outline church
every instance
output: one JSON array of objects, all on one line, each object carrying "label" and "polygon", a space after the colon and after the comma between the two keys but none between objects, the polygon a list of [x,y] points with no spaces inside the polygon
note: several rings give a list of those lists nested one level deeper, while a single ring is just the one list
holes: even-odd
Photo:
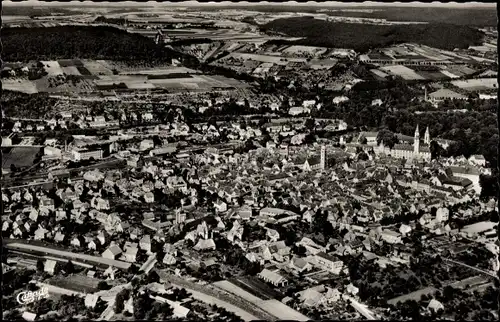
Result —
[{"label": "church", "polygon": [[409,144],[397,144],[391,149],[384,146],[383,142],[377,147],[373,150],[377,154],[382,154],[389,155],[396,158],[415,159],[419,159],[427,161],[431,161],[430,142],[431,142],[429,130],[428,126],[424,135],[424,141],[421,145],[420,139],[419,126],[417,125],[414,136],[414,140],[413,145]]}]

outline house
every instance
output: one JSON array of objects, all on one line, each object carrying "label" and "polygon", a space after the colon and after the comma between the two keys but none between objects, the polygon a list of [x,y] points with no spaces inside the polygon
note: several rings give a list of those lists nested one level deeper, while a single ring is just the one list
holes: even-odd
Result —
[{"label": "house", "polygon": [[34,321],[36,320],[38,316],[37,314],[26,311],[24,311],[22,315],[22,318],[27,321]]},{"label": "house", "polygon": [[139,243],[139,247],[143,250],[144,250],[148,253],[152,252],[151,251],[151,239],[149,235],[145,235],[140,241]]},{"label": "house", "polygon": [[111,245],[107,250],[103,252],[102,257],[104,258],[111,259],[113,260],[117,258],[117,256],[121,254],[122,252],[122,251],[118,245]]},{"label": "house", "polygon": [[154,141],[150,139],[146,139],[146,140],[141,141],[139,148],[140,151],[144,151],[155,148],[154,147]]},{"label": "house", "polygon": [[154,194],[151,192],[146,192],[148,193],[144,194],[144,199],[146,203],[153,203],[154,201]]},{"label": "house", "polygon": [[470,162],[476,165],[483,166],[483,167],[486,166],[486,160],[484,156],[482,155],[472,155],[469,159]]},{"label": "house", "polygon": [[311,270],[312,269],[312,265],[308,262],[305,260],[301,258],[296,257],[290,260],[290,268],[300,273]]},{"label": "house", "polygon": [[65,235],[60,232],[57,232],[54,238],[54,242],[55,241],[59,243],[63,243],[65,238]]},{"label": "house", "polygon": [[35,232],[34,239],[37,240],[43,240],[45,237],[48,231],[45,229],[41,227],[39,227]]},{"label": "house", "polygon": [[76,247],[80,247],[84,245],[85,243],[85,241],[83,237],[82,236],[78,236],[74,238],[73,238],[70,244]]},{"label": "house", "polygon": [[92,308],[93,310],[97,304],[100,297],[98,295],[92,294],[87,294],[84,301],[85,305],[88,308]]},{"label": "house", "polygon": [[90,250],[96,250],[97,248],[97,244],[94,240],[93,238],[90,238],[86,239],[87,244],[87,248]]},{"label": "house", "polygon": [[45,263],[44,267],[44,271],[52,275],[54,275],[57,273],[59,266],[58,267],[58,262],[54,260],[47,260]]},{"label": "house", "polygon": [[167,253],[164,257],[163,259],[163,263],[167,265],[173,265],[177,262],[175,257],[171,254]]},{"label": "house", "polygon": [[198,251],[203,250],[214,250],[217,248],[213,239],[200,239],[196,245],[195,244],[194,249]]},{"label": "house", "polygon": [[267,269],[263,269],[258,275],[258,277],[267,282],[277,287],[285,286],[288,282],[287,280],[278,273],[271,271]]},{"label": "house", "polygon": [[400,243],[402,242],[401,237],[401,233],[386,229],[381,232],[381,238],[388,243],[393,244]]},{"label": "house", "polygon": [[220,200],[219,200],[213,204],[217,212],[223,212],[227,211],[227,204],[224,202]]},{"label": "house", "polygon": [[428,96],[430,100],[435,102],[442,101],[447,99],[452,100],[452,99],[463,100],[467,99],[467,97],[466,96],[455,92],[449,89],[443,88],[429,94]]},{"label": "house", "polygon": [[440,302],[434,299],[432,299],[427,307],[427,309],[431,311],[438,312],[440,310],[444,310],[444,305]]},{"label": "house", "polygon": [[135,263],[137,259],[138,250],[137,245],[136,243],[129,243],[127,242],[128,245],[125,245],[125,252],[123,255],[124,260],[128,262]]},{"label": "house", "polygon": [[325,270],[331,272],[335,274],[339,274],[343,267],[343,262],[339,259],[323,252],[320,252],[313,256],[313,263]]},{"label": "house", "polygon": [[316,287],[312,287],[312,288],[307,289],[298,293],[300,301],[306,306],[311,307],[316,307],[319,305],[323,304],[326,300],[326,299],[319,291],[314,288]]}]

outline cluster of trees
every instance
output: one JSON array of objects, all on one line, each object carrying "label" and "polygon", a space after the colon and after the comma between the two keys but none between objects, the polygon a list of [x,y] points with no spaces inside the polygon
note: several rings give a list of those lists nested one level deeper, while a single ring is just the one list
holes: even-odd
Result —
[{"label": "cluster of trees", "polygon": [[275,32],[295,37],[303,37],[304,39],[291,42],[290,44],[353,49],[362,53],[372,48],[378,48],[405,42],[416,43],[442,49],[451,50],[458,48],[467,48],[472,45],[479,45],[482,41],[484,35],[481,31],[465,26],[461,26],[445,23],[417,24],[403,25],[375,25],[351,23],[330,22],[309,17],[295,17],[274,20],[262,26],[262,30],[268,32]]},{"label": "cluster of trees", "polygon": [[77,58],[106,59],[127,62],[136,61],[148,62],[151,64],[168,62],[176,52],[156,45],[153,40],[137,34],[133,34],[116,28],[104,26],[56,26],[58,27],[22,28],[7,28],[3,30],[2,36],[4,40],[3,53],[3,60],[11,61],[50,60]]},{"label": "cluster of trees", "polygon": [[497,22],[494,10],[483,8],[477,8],[467,11],[448,8],[415,8],[391,7],[383,10],[363,11],[340,11],[328,12],[327,14],[331,16],[364,18],[381,19],[385,19],[391,21],[397,21],[414,22],[416,21],[432,23],[453,23],[454,25],[475,26],[496,26]]},{"label": "cluster of trees", "polygon": [[34,119],[45,118],[54,112],[54,106],[56,106],[57,100],[53,98],[49,97],[48,93],[27,94],[3,90],[1,101],[4,113],[7,117],[28,118]]}]

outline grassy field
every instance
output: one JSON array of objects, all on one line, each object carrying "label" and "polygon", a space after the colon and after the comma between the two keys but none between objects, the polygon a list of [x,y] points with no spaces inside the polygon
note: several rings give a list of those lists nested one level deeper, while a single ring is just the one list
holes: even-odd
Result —
[{"label": "grassy field", "polygon": [[37,154],[41,149],[40,148],[20,147],[18,148],[11,148],[7,150],[2,149],[3,155],[2,168],[9,168],[12,164],[18,168],[28,167],[32,166],[34,161]]},{"label": "grassy field", "polygon": [[5,78],[3,79],[2,80],[2,87],[5,91],[6,90],[14,91],[29,94],[39,93],[36,84],[31,81],[27,79],[11,78]]},{"label": "grassy field", "polygon": [[494,89],[498,87],[498,80],[495,78],[481,78],[483,79],[479,79],[461,80],[453,81],[452,84],[460,88],[472,91],[481,90],[489,90]]},{"label": "grassy field", "polygon": [[67,277],[61,278],[63,277],[56,277],[52,278],[47,282],[50,284],[59,287],[79,292],[84,293],[93,293],[98,291],[97,285],[100,281],[99,279],[91,278],[86,276],[80,275],[72,275]]},{"label": "grassy field", "polygon": [[415,71],[405,66],[399,65],[395,65],[393,66],[388,66],[380,68],[383,72],[391,74],[397,76],[399,76],[406,80],[421,80],[426,79],[415,72]]}]

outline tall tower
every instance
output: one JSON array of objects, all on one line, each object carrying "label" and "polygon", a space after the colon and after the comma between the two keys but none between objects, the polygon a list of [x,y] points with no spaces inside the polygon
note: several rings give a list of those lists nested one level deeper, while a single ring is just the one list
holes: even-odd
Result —
[{"label": "tall tower", "polygon": [[326,167],[326,148],[323,144],[321,147],[320,162],[320,166],[323,171]]},{"label": "tall tower", "polygon": [[427,126],[426,131],[424,135],[424,142],[426,145],[430,145],[430,137],[429,126],[428,128]]},{"label": "tall tower", "polygon": [[419,153],[419,147],[420,141],[419,128],[418,123],[417,125],[414,136],[414,153]]}]

